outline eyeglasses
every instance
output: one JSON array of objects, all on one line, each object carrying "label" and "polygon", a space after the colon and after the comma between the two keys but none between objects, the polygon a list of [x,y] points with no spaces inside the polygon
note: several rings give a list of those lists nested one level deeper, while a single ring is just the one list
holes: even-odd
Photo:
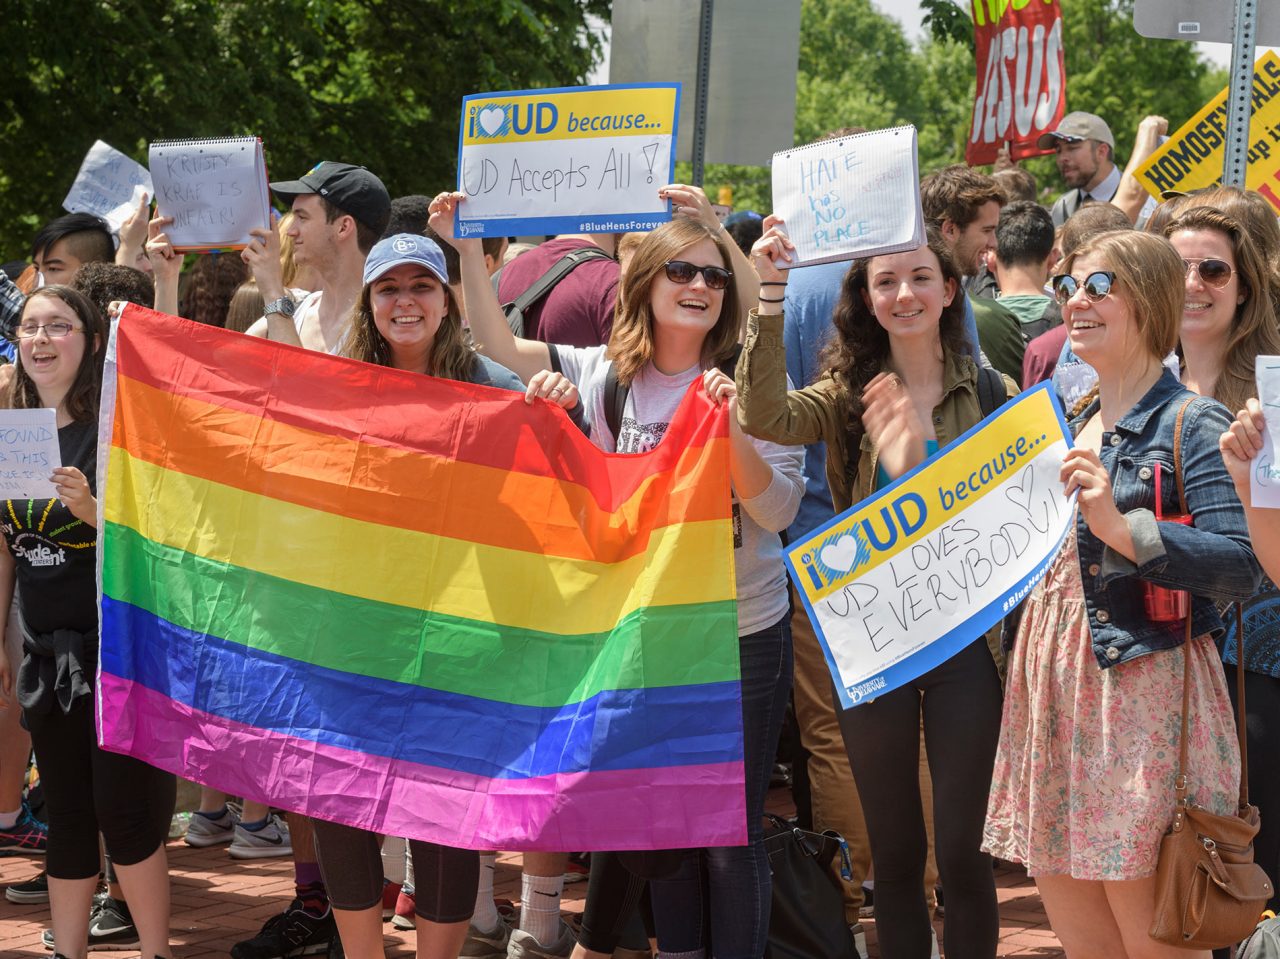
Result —
[{"label": "eyeglasses", "polygon": [[1066,304],[1082,286],[1089,301],[1098,302],[1110,295],[1115,279],[1115,273],[1108,271],[1096,271],[1086,276],[1082,283],[1067,273],[1053,277],[1052,284],[1055,298],[1059,304]]},{"label": "eyeglasses", "polygon": [[1206,286],[1216,289],[1221,289],[1226,286],[1232,276],[1236,271],[1227,262],[1217,258],[1206,258],[1199,260],[1182,259],[1186,277],[1189,278],[1193,270]]},{"label": "eyeglasses", "polygon": [[34,338],[42,329],[49,338],[57,338],[66,337],[74,331],[82,331],[84,327],[77,327],[65,322],[54,322],[45,324],[29,325],[22,325],[15,331],[18,338]]},{"label": "eyeglasses", "polygon": [[726,288],[733,275],[731,271],[718,266],[699,266],[682,260],[673,260],[665,262],[665,272],[667,277],[671,282],[683,285],[691,283],[697,274],[701,273],[708,288],[714,290],[722,290]]}]

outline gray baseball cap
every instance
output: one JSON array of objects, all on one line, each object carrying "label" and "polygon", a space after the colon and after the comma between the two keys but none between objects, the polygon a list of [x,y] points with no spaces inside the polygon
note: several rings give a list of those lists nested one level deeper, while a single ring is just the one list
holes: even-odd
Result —
[{"label": "gray baseball cap", "polygon": [[1115,147],[1114,138],[1107,123],[1097,115],[1077,110],[1065,116],[1055,130],[1044,133],[1037,139],[1038,146],[1042,149],[1054,149],[1056,139],[1071,142],[1085,140],[1094,140],[1109,145],[1114,151]]}]

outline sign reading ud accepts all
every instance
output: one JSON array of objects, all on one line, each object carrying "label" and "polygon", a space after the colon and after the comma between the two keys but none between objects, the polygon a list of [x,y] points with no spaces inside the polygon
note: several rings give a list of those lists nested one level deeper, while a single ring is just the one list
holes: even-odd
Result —
[{"label": "sign reading ud accepts all", "polygon": [[966,149],[966,163],[976,165],[993,163],[1001,146],[1009,144],[1013,160],[1050,152],[1036,146],[1039,135],[1055,128],[1065,113],[1066,76],[1063,49],[1063,24],[1058,0],[972,0],[976,47],[977,82],[970,137]]}]

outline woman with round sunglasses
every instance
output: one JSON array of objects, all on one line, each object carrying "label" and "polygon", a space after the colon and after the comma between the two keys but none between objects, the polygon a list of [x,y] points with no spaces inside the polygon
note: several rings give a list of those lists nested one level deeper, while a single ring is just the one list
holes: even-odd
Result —
[{"label": "woman with round sunglasses", "polygon": [[[1179,334],[1184,386],[1220,401],[1231,411],[1242,411],[1255,393],[1255,360],[1259,355],[1280,356],[1280,331],[1273,303],[1275,278],[1268,268],[1266,258],[1240,221],[1216,208],[1195,205],[1167,225],[1164,233],[1182,258],[1185,269],[1185,300]],[[1274,614],[1280,607],[1280,593],[1270,581],[1245,606],[1244,656],[1250,796],[1260,813],[1262,826],[1254,841],[1255,859],[1272,877],[1280,875],[1280,766],[1274,759],[1280,747],[1280,626]],[[1234,615],[1227,615],[1227,633],[1220,644],[1228,689],[1235,700],[1238,667]],[[1280,897],[1273,896],[1267,908],[1280,909]]]},{"label": "woman with round sunglasses", "polygon": [[[682,197],[697,200],[696,218],[682,216],[654,230],[640,243],[622,277],[610,344],[583,350],[515,338],[507,326],[482,264],[478,240],[451,240],[460,253],[468,313],[477,343],[491,356],[525,378],[533,394],[578,387],[594,444],[607,452],[644,453],[658,445],[689,386],[699,380],[714,401],[736,406],[734,381],[719,368],[734,357],[742,319],[730,245],[700,191],[688,189]],[[704,850],[685,857],[675,878],[653,883],[652,895],[659,942],[663,952],[696,954],[705,947],[700,871],[705,870],[710,900],[710,935],[719,959],[760,959],[766,943],[771,876],[763,843],[762,817],[765,795],[790,687],[791,663],[788,598],[779,534],[794,518],[802,493],[802,450],[751,440],[730,416],[730,465],[734,510],[748,845]],[[455,212],[464,196],[445,193],[433,199],[431,225],[441,236],[452,237]],[[610,367],[627,391],[617,434],[610,428],[605,396]]]},{"label": "woman with round sunglasses", "polygon": [[[24,651],[16,682],[16,698],[33,743],[48,814],[47,869],[55,956],[85,959],[93,896],[99,884],[100,834],[128,902],[144,958],[169,957],[169,885],[165,847],[176,794],[175,777],[131,757],[103,750],[97,743],[94,686],[99,656],[99,628],[95,560],[97,525],[96,475],[99,407],[108,331],[101,311],[82,294],[67,286],[51,285],[33,292],[25,302],[17,329],[19,358],[10,398],[13,409],[54,409],[61,466],[51,472],[55,498],[0,502],[0,608],[7,609],[16,583]],[[5,658],[0,656],[0,707],[7,707],[14,684]]]},{"label": "woman with round sunglasses", "polygon": [[[376,243],[364,266],[363,287],[342,339],[342,354],[356,360],[422,375],[519,391],[525,390],[516,374],[474,351],[464,340],[459,303],[449,291],[444,254],[434,241],[418,234],[397,234]],[[381,959],[384,955],[382,928],[383,869],[379,837],[366,830],[316,819],[314,823],[316,849],[345,954],[350,959]],[[479,875],[479,853],[410,839],[415,875],[416,946],[418,959],[454,959],[459,955],[471,918]],[[563,397],[548,397],[553,402],[565,402]]]},{"label": "woman with round sunglasses", "polygon": [[[1236,811],[1239,766],[1234,720],[1214,640],[1224,630],[1217,603],[1249,597],[1259,577],[1240,504],[1218,451],[1218,440],[1230,419],[1220,403],[1184,388],[1161,362],[1175,343],[1183,308],[1183,261],[1165,239],[1132,230],[1099,235],[1069,256],[1054,283],[1073,351],[1097,369],[1098,385],[1072,412],[1073,447],[1064,458],[1060,474],[1068,495],[1077,494],[1075,520],[1048,572],[1027,601],[1009,664],[1004,713],[983,846],[1000,859],[1024,863],[1039,888],[1050,922],[1069,956],[1168,959],[1195,954],[1150,939],[1158,848],[1174,813],[1184,672],[1189,679],[1191,722],[1187,769],[1193,802],[1221,815]],[[1176,435],[1190,526],[1172,519],[1182,512],[1174,452]],[[1178,590],[1187,591],[1192,640],[1184,643],[1186,616]]]},{"label": "woman with round sunglasses", "polygon": [[[833,319],[836,334],[823,357],[824,372],[813,386],[787,391],[781,301],[789,273],[775,265],[790,259],[792,247],[776,217],[769,217],[751,256],[763,284],[758,310],[753,310],[738,376],[739,416],[747,433],[781,443],[827,443],[827,477],[835,510],[841,513],[910,470],[983,419],[978,369],[966,344],[961,276],[939,234],[931,228],[926,245],[910,251],[855,260],[846,276]],[[1001,684],[992,648],[998,648],[998,628],[989,637],[978,633],[962,651],[911,682],[839,714],[840,727],[866,821],[875,881],[876,935],[884,956],[924,959],[931,953],[932,931],[924,888],[927,842],[919,779],[921,720],[934,796],[936,861],[947,898],[943,934],[948,957],[987,959],[995,955],[1000,924],[991,860],[979,847],[1000,716]],[[1012,382],[1003,377],[1003,396],[1017,393]]]}]

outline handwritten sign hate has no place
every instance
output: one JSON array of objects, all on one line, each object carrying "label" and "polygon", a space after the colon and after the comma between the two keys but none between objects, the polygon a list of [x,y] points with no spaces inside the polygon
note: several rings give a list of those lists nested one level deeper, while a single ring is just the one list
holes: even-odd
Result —
[{"label": "handwritten sign hate has no place", "polygon": [[1032,388],[940,451],[935,457],[803,539],[789,550],[788,563],[826,654],[843,705],[846,709],[912,681],[978,638],[1027,595],[1048,568],[1068,528],[1074,510],[1057,475],[1070,442],[1066,423],[1048,382]]},{"label": "handwritten sign hate has no place", "polygon": [[53,470],[61,465],[54,409],[26,409],[22,410],[0,410],[0,499],[49,499],[57,495],[49,478]]},{"label": "handwritten sign hate has no place", "polygon": [[787,234],[795,245],[794,262],[782,266],[800,266],[913,249],[923,244],[925,233],[918,188],[917,141],[915,127],[905,126],[816,143],[774,154],[772,166],[773,211],[784,219]]},{"label": "handwritten sign hate has no place", "polygon": [[174,248],[182,251],[201,251],[213,249],[241,249],[250,241],[250,229],[270,227],[270,202],[261,140],[250,137],[213,140],[169,141],[152,143],[149,152],[150,171],[154,182],[158,214],[174,218],[167,231]]},{"label": "handwritten sign hate has no place", "polygon": [[649,230],[670,219],[668,204],[658,198],[658,189],[672,181],[680,84],[622,85],[482,94],[464,97],[460,133],[458,190],[466,195],[455,228],[458,237],[472,237],[579,232],[621,232]]}]

